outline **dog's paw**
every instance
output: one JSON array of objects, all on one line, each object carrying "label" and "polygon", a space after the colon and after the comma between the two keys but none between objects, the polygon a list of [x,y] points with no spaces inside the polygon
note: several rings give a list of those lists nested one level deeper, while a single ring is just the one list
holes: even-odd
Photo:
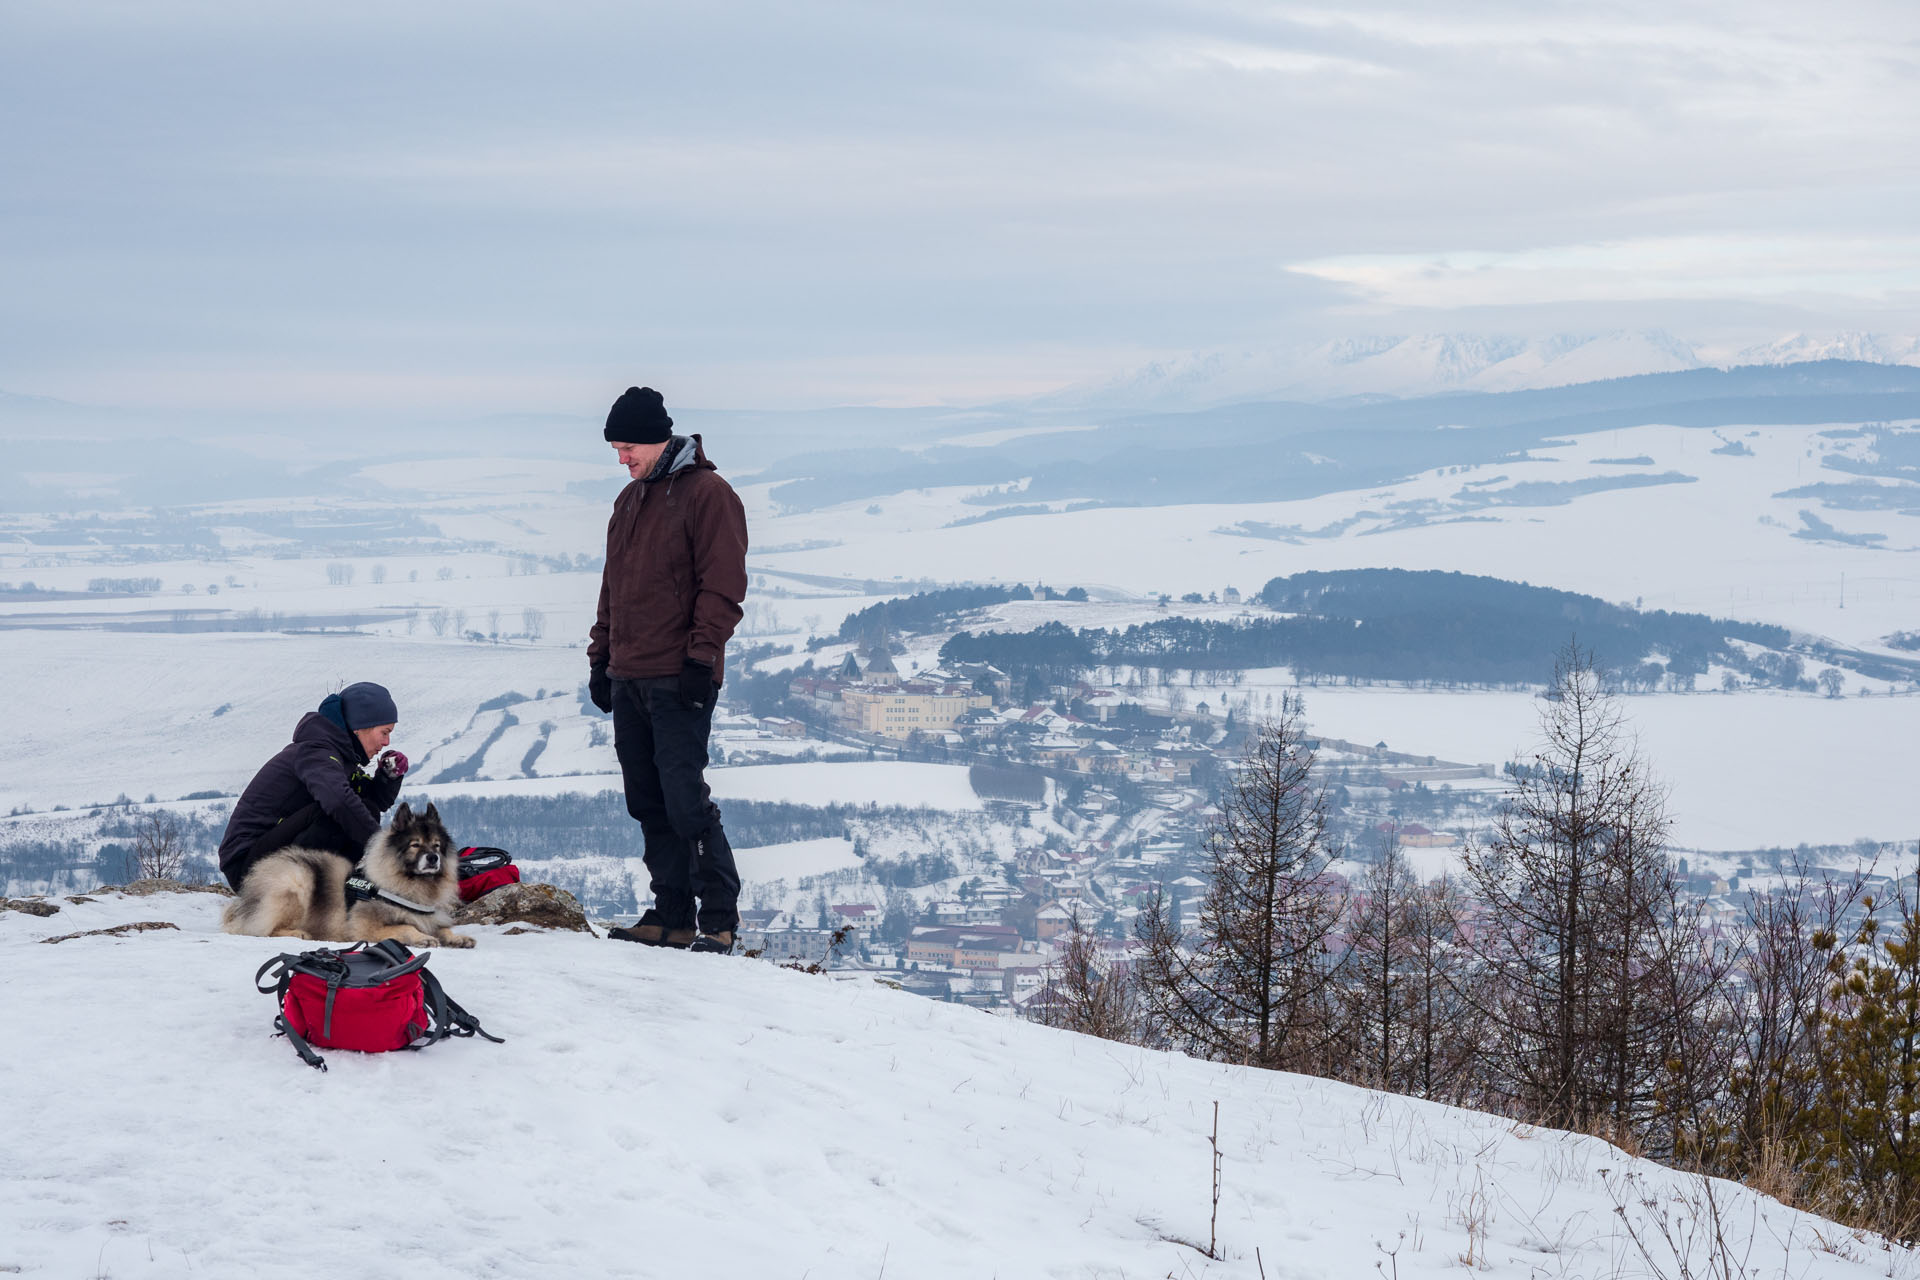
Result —
[{"label": "dog's paw", "polygon": [[448,932],[440,937],[439,942],[443,945],[456,948],[473,948],[476,944],[476,939],[471,936]]}]

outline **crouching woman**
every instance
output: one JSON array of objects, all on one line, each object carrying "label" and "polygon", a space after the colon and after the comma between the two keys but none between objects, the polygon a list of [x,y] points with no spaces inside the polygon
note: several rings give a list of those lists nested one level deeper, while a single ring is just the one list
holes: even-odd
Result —
[{"label": "crouching woman", "polygon": [[237,800],[219,849],[219,869],[237,891],[251,868],[269,853],[296,845],[335,853],[351,864],[358,862],[366,843],[380,827],[380,817],[396,801],[407,766],[406,756],[388,747],[398,716],[393,696],[380,684],[362,681],[326,697],[315,711],[304,714],[293,732],[292,740],[262,767]]}]

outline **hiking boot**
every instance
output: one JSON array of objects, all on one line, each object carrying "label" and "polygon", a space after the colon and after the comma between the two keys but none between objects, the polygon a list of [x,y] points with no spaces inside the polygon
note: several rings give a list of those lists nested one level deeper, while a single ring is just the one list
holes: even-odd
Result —
[{"label": "hiking boot", "polygon": [[709,934],[702,933],[692,943],[690,949],[695,952],[726,954],[732,953],[736,936],[732,930]]},{"label": "hiking boot", "polygon": [[656,923],[642,921],[630,926],[613,928],[608,931],[608,938],[652,946],[685,949],[693,945],[698,934],[693,928],[675,929]]}]

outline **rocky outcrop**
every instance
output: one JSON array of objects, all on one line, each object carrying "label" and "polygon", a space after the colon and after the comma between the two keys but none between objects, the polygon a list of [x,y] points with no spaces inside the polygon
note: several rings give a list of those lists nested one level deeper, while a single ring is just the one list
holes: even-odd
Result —
[{"label": "rocky outcrop", "polygon": [[187,883],[169,879],[144,878],[122,885],[103,885],[89,892],[93,894],[117,893],[142,897],[164,892],[183,893],[205,893],[234,898],[234,891],[223,884],[211,883]]},{"label": "rocky outcrop", "polygon": [[94,936],[124,936],[137,933],[159,930],[177,930],[178,926],[170,922],[158,921],[137,921],[101,929],[77,932],[40,939],[43,944],[55,944],[83,937]]},{"label": "rocky outcrop", "polygon": [[0,911],[13,911],[33,916],[44,917],[56,914],[60,909],[59,905],[37,898],[9,899],[0,898]]},{"label": "rocky outcrop", "polygon": [[489,925],[514,924],[591,933],[593,932],[578,901],[566,891],[549,884],[516,883],[502,886],[461,907],[455,914],[455,925]]}]

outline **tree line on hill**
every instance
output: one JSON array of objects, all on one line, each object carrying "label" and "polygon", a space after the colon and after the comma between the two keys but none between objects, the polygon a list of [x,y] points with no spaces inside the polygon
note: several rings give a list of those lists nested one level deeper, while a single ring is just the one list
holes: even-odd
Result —
[{"label": "tree line on hill", "polygon": [[[195,882],[217,878],[214,855],[225,826],[225,809],[206,814],[146,810],[130,805],[105,814],[86,836],[0,840],[0,889],[21,892],[35,886],[77,890],[139,878],[140,844],[150,818],[164,816],[182,853],[180,876]],[[456,844],[500,846],[526,860],[639,856],[639,833],[617,791],[587,795],[450,796],[435,803]],[[732,844],[744,848],[828,838],[853,840],[860,851],[859,829],[905,824],[934,817],[936,811],[905,806],[816,805],[732,799],[725,802],[725,821]],[[935,858],[898,865],[875,859],[869,868],[883,884],[929,884],[945,861]]]},{"label": "tree line on hill", "polygon": [[[1043,585],[1036,589],[1017,583],[1011,586],[960,586],[920,592],[874,604],[845,617],[835,637],[836,641],[871,647],[890,635],[923,634],[940,631],[968,612],[1010,602],[1053,598],[1084,603],[1088,598],[1085,588],[1075,587],[1057,593]],[[819,648],[833,641],[818,637],[809,647]]]},{"label": "tree line on hill", "polygon": [[[1056,621],[1025,632],[958,633],[940,650],[943,661],[989,662],[1019,679],[1036,674],[1053,683],[1070,683],[1095,667],[1211,671],[1285,666],[1306,677],[1394,680],[1480,685],[1540,685],[1551,671],[1551,656],[1572,632],[1593,651],[1609,680],[1633,688],[1663,676],[1690,684],[1714,663],[1746,671],[1756,682],[1806,685],[1799,662],[1768,651],[1785,648],[1791,638],[1785,628],[1664,611],[1640,611],[1582,595],[1481,576],[1397,570],[1355,570],[1275,578],[1260,593],[1261,602],[1285,615],[1240,621],[1165,617],[1119,629],[1074,629]],[[1751,659],[1734,641],[1745,641],[1763,650]],[[1645,661],[1654,650],[1665,655],[1664,665]]]},{"label": "tree line on hill", "polygon": [[1747,899],[1741,920],[1717,919],[1666,855],[1664,793],[1639,755],[1588,653],[1568,649],[1556,669],[1537,757],[1509,776],[1509,792],[1490,834],[1467,850],[1462,876],[1421,883],[1390,839],[1377,863],[1351,883],[1331,873],[1324,800],[1297,717],[1282,716],[1255,735],[1208,838],[1209,885],[1195,919],[1181,921],[1177,901],[1159,895],[1140,912],[1130,962],[1114,964],[1088,930],[1070,933],[1037,1008],[1043,1022],[1226,1062],[1316,1074],[1593,1134],[1682,1167],[1748,1182],[1791,1203],[1910,1242],[1920,1238],[1920,1148],[1907,1137],[1920,1108],[1920,905],[1909,891],[1872,895],[1859,875],[1841,884],[1803,872]]},{"label": "tree line on hill", "polygon": [[[452,796],[436,803],[443,820],[459,844],[484,844],[506,848],[520,856],[543,859],[609,855],[619,857],[636,853],[639,833],[619,793],[610,791],[589,795]],[[730,842],[742,848],[825,838],[850,839],[849,818],[873,816],[874,811],[846,803],[821,806],[735,799],[725,801],[725,822]]]}]

